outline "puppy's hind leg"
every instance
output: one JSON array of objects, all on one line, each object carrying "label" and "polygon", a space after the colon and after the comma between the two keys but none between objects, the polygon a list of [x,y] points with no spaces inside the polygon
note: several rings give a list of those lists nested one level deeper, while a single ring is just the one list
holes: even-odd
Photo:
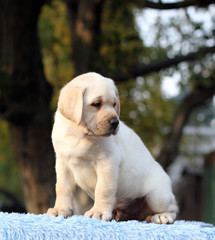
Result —
[{"label": "puppy's hind leg", "polygon": [[175,221],[178,210],[178,207],[174,196],[170,189],[160,189],[158,190],[154,190],[149,194],[147,196],[147,202],[149,206],[154,213],[154,215],[148,218],[147,217],[147,222],[149,222],[161,224],[165,224],[172,223]]}]

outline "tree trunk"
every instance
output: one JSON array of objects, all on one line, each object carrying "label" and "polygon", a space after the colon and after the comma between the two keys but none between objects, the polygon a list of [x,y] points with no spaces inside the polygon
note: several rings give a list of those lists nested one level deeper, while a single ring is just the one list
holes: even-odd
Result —
[{"label": "tree trunk", "polygon": [[99,49],[100,43],[99,45],[100,28],[102,11],[105,0],[65,0],[67,7],[68,16],[70,27],[72,39],[72,60],[74,64],[74,70],[76,75],[82,74],[89,71],[98,71],[100,68],[99,53]]},{"label": "tree trunk", "polygon": [[12,143],[18,163],[26,203],[27,211],[34,213],[42,213],[46,211],[48,207],[52,205],[54,198],[55,171],[54,168],[54,154],[51,142],[51,116],[49,106],[52,93],[51,87],[46,81],[43,70],[37,27],[39,13],[44,1],[40,0],[29,1],[27,0],[20,1],[16,0],[0,0],[0,75],[1,79],[0,88],[0,115],[9,122]]},{"label": "tree trunk", "polygon": [[53,205],[54,198],[55,176],[53,171],[54,169],[54,156],[52,148],[50,141],[51,130],[50,125],[51,127],[50,121],[43,119],[45,120],[39,121],[32,121],[28,124],[22,126],[13,124],[10,124],[11,137],[17,160],[23,188],[27,211],[38,214],[46,212],[48,208]]}]

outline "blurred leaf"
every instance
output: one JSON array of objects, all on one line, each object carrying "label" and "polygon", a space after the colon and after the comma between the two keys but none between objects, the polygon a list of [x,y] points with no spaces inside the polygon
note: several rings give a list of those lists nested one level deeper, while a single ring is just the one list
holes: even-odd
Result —
[{"label": "blurred leaf", "polygon": [[23,195],[18,171],[18,167],[14,157],[10,142],[8,125],[5,121],[1,120],[0,121],[0,188],[5,188],[12,193],[19,197],[19,199],[23,199]]}]

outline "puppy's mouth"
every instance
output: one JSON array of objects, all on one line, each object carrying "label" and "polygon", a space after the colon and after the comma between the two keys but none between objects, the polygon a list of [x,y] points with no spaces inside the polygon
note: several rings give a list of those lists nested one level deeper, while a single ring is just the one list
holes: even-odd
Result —
[{"label": "puppy's mouth", "polygon": [[111,129],[105,133],[100,136],[102,136],[107,137],[111,135],[116,135],[118,131],[118,127],[117,129]]},{"label": "puppy's mouth", "polygon": [[111,135],[116,135],[118,131],[119,127],[119,120],[117,119],[113,119],[115,120],[108,120],[110,121],[103,123],[105,122],[102,122],[98,124],[96,129],[94,130],[89,130],[88,135],[95,136],[107,137]]},{"label": "puppy's mouth", "polygon": [[105,132],[96,130],[95,131],[89,130],[88,131],[88,135],[93,136],[95,136],[100,137],[98,136],[103,137],[108,137],[112,135],[116,135],[118,131],[118,127],[117,129],[113,130],[115,129],[111,129]]}]

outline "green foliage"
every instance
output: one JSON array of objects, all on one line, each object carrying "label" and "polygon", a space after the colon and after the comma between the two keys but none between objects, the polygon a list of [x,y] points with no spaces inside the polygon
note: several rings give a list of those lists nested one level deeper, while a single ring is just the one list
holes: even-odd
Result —
[{"label": "green foliage", "polygon": [[73,65],[71,61],[71,41],[70,32],[67,19],[66,8],[62,1],[53,0],[50,4],[44,6],[41,13],[39,21],[39,30],[43,57],[43,61],[45,73],[47,79],[52,85],[56,94],[54,94],[53,105],[55,106],[57,99],[59,89],[72,78],[73,72]]},{"label": "green foliage", "polygon": [[[162,47],[166,49],[166,53],[169,57],[173,57],[177,55],[185,55],[191,52],[194,52],[203,47],[207,47],[215,45],[214,32],[214,27],[215,19],[213,14],[214,8],[197,9],[189,8],[186,10],[182,8],[178,14],[175,10],[175,14],[170,18],[168,22],[162,22],[158,17],[157,23],[159,23],[159,30],[157,33],[156,38],[152,45],[159,48]],[[209,53],[206,55],[204,54],[197,57],[196,61],[185,63],[180,64],[173,70],[178,72],[181,76],[181,80],[180,85],[183,91],[188,88],[193,91],[198,90],[202,88],[207,88],[212,85],[214,80],[215,74],[214,53]],[[168,70],[163,73],[168,74]]]},{"label": "green foliage", "polygon": [[155,158],[159,152],[160,148],[165,136],[169,130],[168,126],[169,127],[174,113],[175,105],[173,101],[169,99],[163,98],[160,88],[160,79],[155,75],[146,78],[138,77],[136,81],[131,81],[126,84],[121,84],[119,88],[122,97],[121,102],[121,119],[134,129],[143,140],[154,156]]},{"label": "green foliage", "polygon": [[142,41],[135,27],[135,21],[132,7],[122,1],[107,1],[103,11],[102,22],[101,29],[102,27],[101,40],[101,50],[100,48],[101,56],[101,71],[106,72],[122,72],[127,69],[136,65],[140,62],[144,54],[144,49]]},{"label": "green foliage", "polygon": [[6,189],[10,192],[12,193],[20,199],[24,198],[22,192],[21,188],[20,179],[18,171],[17,163],[16,163],[10,143],[8,126],[6,122],[1,120],[0,121],[0,188]]}]

